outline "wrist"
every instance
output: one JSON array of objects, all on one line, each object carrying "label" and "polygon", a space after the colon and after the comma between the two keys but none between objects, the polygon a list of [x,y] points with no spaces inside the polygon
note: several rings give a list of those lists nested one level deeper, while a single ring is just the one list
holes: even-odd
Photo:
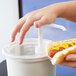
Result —
[{"label": "wrist", "polygon": [[64,13],[66,9],[66,5],[65,7],[64,3],[56,3],[58,4],[54,4],[49,7],[51,8],[53,13],[55,14],[56,18],[62,18]]}]

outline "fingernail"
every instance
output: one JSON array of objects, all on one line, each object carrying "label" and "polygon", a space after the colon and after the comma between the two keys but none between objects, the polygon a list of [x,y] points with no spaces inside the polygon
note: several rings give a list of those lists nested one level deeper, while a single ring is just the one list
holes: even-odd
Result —
[{"label": "fingernail", "polygon": [[38,23],[34,23],[34,24],[37,29],[39,26],[39,24]]},{"label": "fingernail", "polygon": [[22,41],[20,41],[19,44],[20,46],[22,43]]},{"label": "fingernail", "polygon": [[13,40],[15,39],[11,38],[11,42],[15,41]]},{"label": "fingernail", "polygon": [[19,42],[19,45],[21,45],[21,42]]}]

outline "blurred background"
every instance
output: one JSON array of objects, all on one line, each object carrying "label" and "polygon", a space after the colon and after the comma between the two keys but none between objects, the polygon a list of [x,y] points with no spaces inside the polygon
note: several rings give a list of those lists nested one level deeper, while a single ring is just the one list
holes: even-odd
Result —
[{"label": "blurred background", "polygon": [[[1,53],[2,49],[3,48],[5,44],[10,43],[10,36],[12,28],[16,25],[15,24],[19,18],[23,16],[29,12],[39,9],[52,4],[62,2],[71,1],[73,0],[0,0],[0,61],[4,60],[4,59]],[[43,38],[46,39],[52,40],[54,41],[63,40],[71,38],[76,38],[76,23],[70,22],[63,19],[57,18],[59,19],[56,19],[55,23],[61,25],[62,25],[68,29],[66,30],[68,31],[64,32],[58,29],[49,27],[48,26],[44,26],[43,29]],[[56,67],[56,76],[75,76],[76,70],[76,69],[71,68],[58,65]],[[31,27],[31,28],[27,33],[25,37],[26,38],[36,38],[38,37],[37,33],[38,31],[35,27]],[[7,76],[6,63],[5,61],[4,61],[0,63],[0,76]],[[18,36],[16,39],[18,40]]]}]

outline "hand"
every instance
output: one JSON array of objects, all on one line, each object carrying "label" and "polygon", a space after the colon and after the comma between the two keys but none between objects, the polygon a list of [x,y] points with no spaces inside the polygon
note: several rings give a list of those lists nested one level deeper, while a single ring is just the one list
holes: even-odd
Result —
[{"label": "hand", "polygon": [[[11,35],[12,41],[11,39],[12,43],[15,39],[15,37],[19,31],[20,33],[20,37],[19,40],[20,38],[19,42],[20,40],[19,44],[22,44],[23,40],[24,37],[26,33],[30,28],[33,24],[36,28],[38,28],[43,25],[53,23],[56,19],[57,18],[63,18],[71,21],[76,22],[76,9],[75,11],[76,7],[76,1],[72,1],[70,2],[64,2],[51,5],[41,9],[37,10],[33,12],[31,12],[25,15],[25,16],[18,20],[17,24],[16,22],[16,27],[14,29],[12,33],[12,37]],[[73,11],[70,10],[71,8],[72,10]]]},{"label": "hand", "polygon": [[16,22],[16,27],[14,29],[12,33],[12,37],[11,35],[12,41],[11,39],[12,43],[15,39],[15,37],[19,31],[20,33],[20,37],[19,40],[20,38],[19,42],[20,40],[19,44],[22,44],[24,37],[27,31],[29,30],[32,25],[33,25],[37,28],[39,28],[39,27],[44,25],[47,24],[53,23],[56,19],[57,15],[57,12],[53,10],[55,9],[52,8],[52,6],[48,6],[50,7],[47,7],[37,10],[33,12],[31,12],[25,15],[25,16],[18,20],[17,24]]},{"label": "hand", "polygon": [[71,54],[67,55],[65,59],[65,60],[67,60],[59,65],[68,66],[74,68],[76,68],[76,54]]}]

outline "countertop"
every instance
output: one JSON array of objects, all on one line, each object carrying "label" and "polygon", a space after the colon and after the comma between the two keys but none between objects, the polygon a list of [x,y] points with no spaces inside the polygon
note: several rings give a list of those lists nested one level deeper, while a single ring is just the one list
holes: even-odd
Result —
[{"label": "countertop", "polygon": [[7,76],[7,70],[6,65],[6,61],[2,61],[4,62],[0,63],[0,76]]}]

